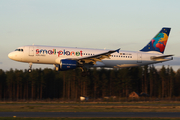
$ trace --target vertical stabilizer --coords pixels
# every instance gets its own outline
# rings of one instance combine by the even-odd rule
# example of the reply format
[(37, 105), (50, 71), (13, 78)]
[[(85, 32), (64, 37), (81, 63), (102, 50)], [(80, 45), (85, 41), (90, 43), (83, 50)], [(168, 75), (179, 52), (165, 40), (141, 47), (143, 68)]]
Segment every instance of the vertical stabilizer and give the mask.
[(145, 52), (152, 51), (156, 51), (161, 53), (165, 53), (164, 52), (166, 45), (169, 35), (171, 28), (162, 28), (161, 31), (148, 43), (143, 49), (139, 50)]

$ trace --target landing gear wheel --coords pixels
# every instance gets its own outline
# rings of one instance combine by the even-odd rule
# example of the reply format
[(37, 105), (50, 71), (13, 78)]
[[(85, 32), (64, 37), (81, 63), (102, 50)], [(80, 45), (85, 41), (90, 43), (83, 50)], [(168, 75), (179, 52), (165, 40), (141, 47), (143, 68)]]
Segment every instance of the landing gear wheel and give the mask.
[(83, 77), (87, 76), (86, 73), (87, 72), (82, 72), (81, 75)]
[(31, 73), (33, 71), (30, 69), (28, 69), (28, 72)]
[(83, 76), (81, 77), (89, 76), (90, 74), (90, 72), (88, 71), (83, 71), (81, 75)]
[(29, 67), (28, 72), (31, 73), (32, 71), (31, 67), (32, 69), (32, 63), (29, 63)]
[(81, 76), (83, 77), (91, 75), (90, 74), (89, 70), (87, 68), (81, 67), (80, 67), (82, 71)]

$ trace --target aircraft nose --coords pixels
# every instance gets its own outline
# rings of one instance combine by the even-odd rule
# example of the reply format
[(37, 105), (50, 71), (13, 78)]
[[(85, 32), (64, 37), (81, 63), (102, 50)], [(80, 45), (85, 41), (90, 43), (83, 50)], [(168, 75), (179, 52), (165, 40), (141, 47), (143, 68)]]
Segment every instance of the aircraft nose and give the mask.
[(12, 59), (14, 58), (14, 54), (12, 52), (8, 54), (8, 56), (11, 60)]

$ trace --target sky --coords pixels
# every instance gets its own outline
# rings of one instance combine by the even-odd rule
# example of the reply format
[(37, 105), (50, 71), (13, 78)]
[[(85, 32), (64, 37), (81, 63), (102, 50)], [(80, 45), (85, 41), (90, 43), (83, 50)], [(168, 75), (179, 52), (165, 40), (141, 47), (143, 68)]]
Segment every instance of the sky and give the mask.
[[(61, 46), (75, 47), (109, 49), (116, 49), (121, 48), (121, 50), (139, 51), (141, 49), (160, 31), (162, 27), (171, 27), (171, 31), (164, 54), (171, 54), (175, 55), (175, 60), (163, 64), (173, 66), (176, 68), (180, 68), (180, 29), (180, 6), (180, 0), (0, 0), (0, 56), (0, 69), (7, 70), (11, 68), (16, 69), (28, 69), (28, 63), (22, 63), (11, 60), (8, 57), (8, 53), (12, 52), (18, 47), (26, 45), (38, 45)], [(41, 65), (33, 64), (33, 68), (44, 68), (48, 67), (53, 68), (53, 65)]]

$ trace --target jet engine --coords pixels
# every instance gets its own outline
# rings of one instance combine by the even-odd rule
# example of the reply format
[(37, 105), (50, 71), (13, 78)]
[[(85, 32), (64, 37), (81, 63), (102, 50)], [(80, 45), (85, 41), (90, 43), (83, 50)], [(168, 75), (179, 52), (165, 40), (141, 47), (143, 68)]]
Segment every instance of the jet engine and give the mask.
[(60, 59), (60, 64), (56, 64), (55, 67), (56, 70), (59, 71), (63, 71), (67, 70), (74, 69), (77, 67), (77, 61), (73, 60), (63, 59), (61, 61)]

